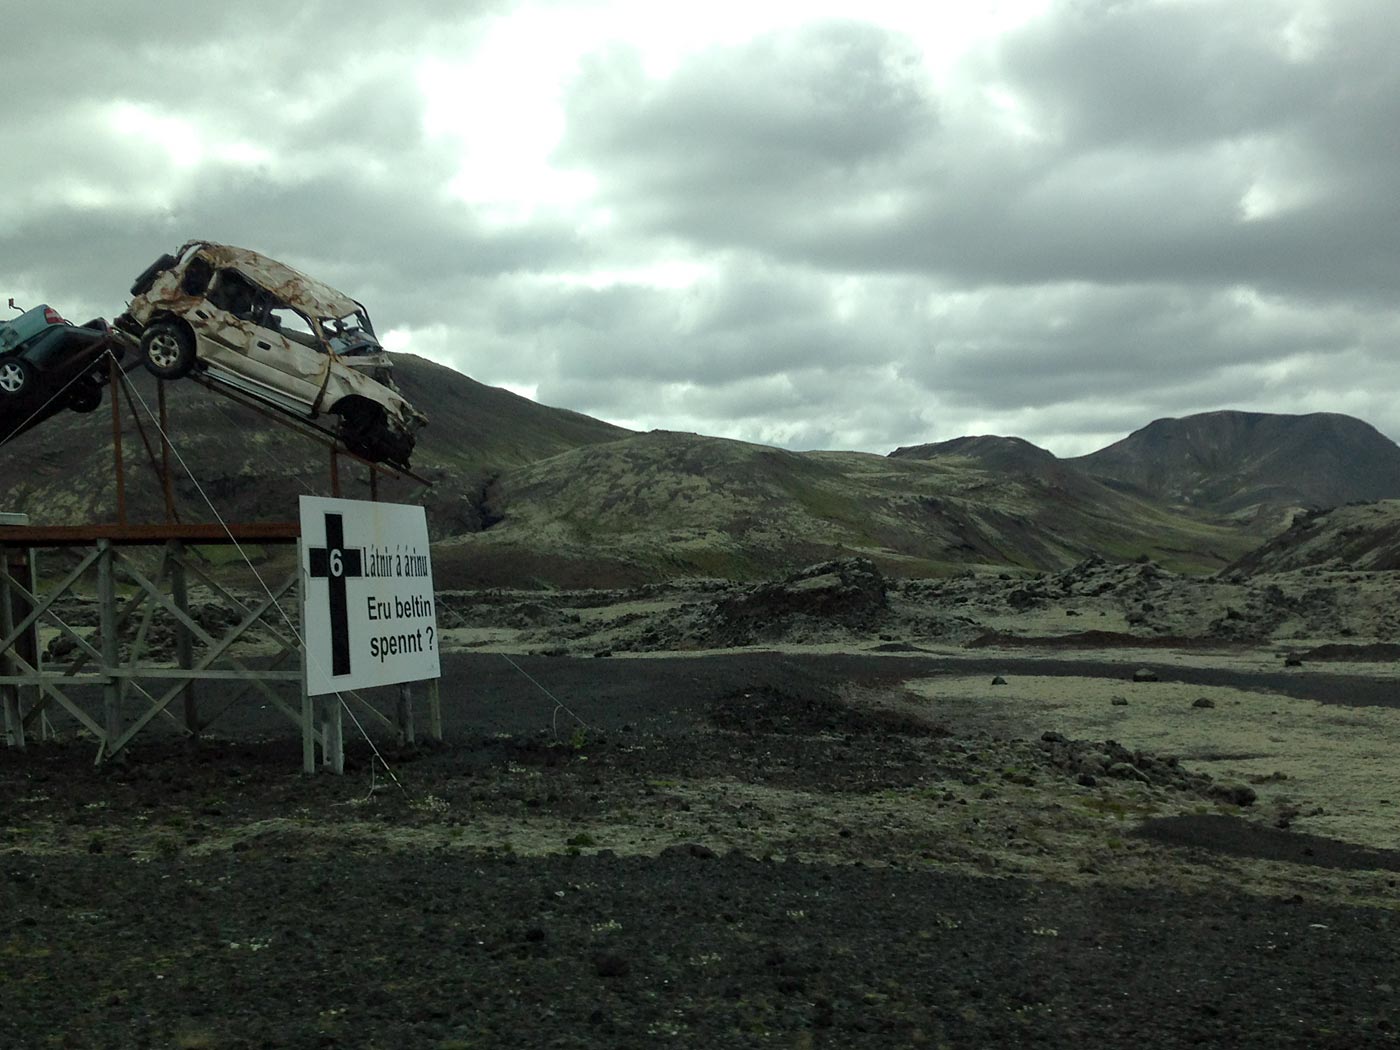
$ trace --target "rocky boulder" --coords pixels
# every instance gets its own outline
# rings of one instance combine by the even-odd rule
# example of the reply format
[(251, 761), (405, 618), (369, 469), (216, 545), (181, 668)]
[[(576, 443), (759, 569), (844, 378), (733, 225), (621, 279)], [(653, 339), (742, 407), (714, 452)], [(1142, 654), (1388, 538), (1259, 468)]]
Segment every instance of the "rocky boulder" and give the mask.
[(777, 582), (767, 583), (717, 602), (707, 620), (704, 640), (709, 646), (750, 644), (795, 636), (808, 636), (832, 628), (867, 630), (876, 626), (888, 607), (886, 579), (875, 564), (866, 558), (851, 558), (812, 565)]

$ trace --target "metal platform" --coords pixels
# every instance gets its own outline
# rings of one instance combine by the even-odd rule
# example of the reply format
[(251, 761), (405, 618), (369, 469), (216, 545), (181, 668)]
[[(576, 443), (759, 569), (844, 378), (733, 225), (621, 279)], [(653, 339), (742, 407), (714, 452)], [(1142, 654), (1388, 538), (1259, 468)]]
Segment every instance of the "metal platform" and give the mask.
[[(356, 709), (409, 744), (416, 739), (408, 686), (400, 687), (395, 719), (355, 693), (315, 699), (306, 693), (304, 655), (297, 619), (301, 605), (299, 556), (292, 571), (253, 599), (231, 593), (189, 547), (221, 542), (300, 543), (296, 525), (270, 524), (238, 527), (188, 526), (110, 526), (103, 528), (0, 528), (0, 693), (8, 745), (23, 749), (56, 705), (97, 740), (97, 764), (117, 757), (150, 722), (161, 717), (194, 742), (224, 713), (253, 693), (293, 723), (301, 733), (305, 773), (321, 767), (343, 772), (342, 702), (354, 702)], [(189, 583), (203, 585), (227, 609), (237, 611), (238, 622), (211, 629), (190, 610)], [(77, 563), (46, 587), (39, 583), (38, 548), (78, 549)], [(200, 709), (195, 686), (200, 682), (233, 681), (241, 686), (214, 711)], [(66, 622), (60, 608), (65, 597), (96, 605), (97, 624)], [(441, 740), (441, 720), (436, 681), (428, 684), (431, 736)], [(239, 643), (255, 637), (264, 653), (255, 662), (237, 652)], [(48, 645), (40, 647), (40, 623), (52, 629)], [(160, 545), (158, 559), (152, 568), (152, 545)], [(173, 634), (173, 644), (158, 643), (157, 638)]]
[[(395, 719), (354, 693), (315, 699), (306, 694), (304, 652), (294, 613), (301, 611), (299, 551), (290, 574), (252, 598), (236, 596), (221, 583), (191, 548), (251, 544), (261, 547), (300, 544), (298, 522), (181, 522), (175, 505), (164, 381), (158, 385), (158, 452), (122, 380), (126, 371), (112, 358), (109, 370), (117, 521), (104, 524), (73, 526), (30, 525), (22, 513), (0, 521), (0, 699), (8, 745), (23, 749), (31, 735), (44, 733), (50, 712), (60, 708), (97, 740), (97, 764), (120, 756), (135, 737), (159, 718), (193, 741), (236, 704), (254, 693), (300, 729), (305, 773), (323, 767), (340, 773), (344, 766), (342, 711), (348, 702), (406, 742), (415, 740), (409, 686), (400, 687)], [(127, 520), (120, 394), (124, 395), (140, 438), (164, 494), (166, 522), (135, 525)], [(328, 448), (332, 494), (339, 495), (340, 457), (368, 466), (372, 499), (381, 474), (429, 483), (411, 472), (354, 457), (327, 429), (254, 403), (237, 392), (207, 381), (207, 387)], [(188, 586), (193, 580), (207, 589), (228, 609), (237, 610), (237, 622), (209, 630), (191, 611)], [(215, 711), (200, 710), (197, 682), (234, 681), (242, 686)], [(39, 550), (64, 549), (71, 566), (46, 585), (38, 567)], [(97, 624), (65, 622), (64, 604), (96, 605)], [(432, 736), (442, 739), (436, 681), (427, 684)], [(265, 653), (255, 661), (238, 650), (254, 636)], [(47, 646), (40, 648), (40, 625), (50, 632)]]
[[(165, 716), (195, 740), (218, 716), (199, 713), (193, 684), (200, 680), (237, 678), (247, 683), (235, 701), (255, 690), (303, 729), (319, 736), (309, 723), (306, 699), (294, 706), (270, 685), (281, 681), (301, 687), (300, 649), (295, 626), (282, 615), (282, 601), (295, 601), (299, 571), (270, 587), (263, 599), (250, 605), (226, 590), (186, 548), (186, 542), (203, 544), (205, 529), (166, 527), (167, 537), (157, 540), (146, 526), (136, 545), (164, 544), (153, 572), (102, 530), (63, 529), (56, 538), (45, 528), (0, 529), (0, 648), (6, 665), (1, 680), (9, 744), (23, 748), (29, 731), (53, 704), (63, 709), (98, 740), (97, 762), (116, 756), (154, 717)], [(193, 577), (242, 614), (237, 624), (213, 635), (191, 615), (187, 584)], [(86, 547), (77, 564), (47, 588), (38, 585), (37, 547)], [(86, 580), (98, 612), (95, 628), (67, 623), (54, 606), (65, 598), (89, 598), (78, 590)], [(230, 651), (255, 628), (276, 647), (268, 667), (254, 669)], [(173, 626), (174, 652), (154, 652), (151, 630), (154, 625)], [(45, 660), (37, 639), (40, 622), (58, 631), (48, 651), (65, 654)], [(101, 691), (101, 721), (78, 698), (84, 691)], [(144, 710), (127, 725), (122, 711), (130, 697), (143, 701)], [(20, 686), (36, 690), (34, 701), (22, 710)], [(182, 718), (169, 712), (175, 700), (182, 699)]]
[(122, 545), (157, 545), (175, 541), (203, 546), (288, 543), (298, 541), (301, 527), (295, 522), (266, 522), (262, 523), (199, 523), (134, 525), (117, 523), (77, 526), (17, 526), (0, 529), (0, 546), (19, 547), (63, 547), (90, 546), (102, 540)]

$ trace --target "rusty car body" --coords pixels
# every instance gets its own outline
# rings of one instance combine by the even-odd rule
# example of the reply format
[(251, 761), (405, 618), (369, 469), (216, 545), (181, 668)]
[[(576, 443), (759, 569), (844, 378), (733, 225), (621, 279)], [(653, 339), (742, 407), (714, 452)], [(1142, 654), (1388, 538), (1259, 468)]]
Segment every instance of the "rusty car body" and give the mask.
[(393, 386), (391, 360), (378, 341), (364, 305), (325, 284), (254, 251), (197, 239), (158, 259), (134, 282), (129, 308), (115, 324), (138, 339), (146, 368), (162, 379), (176, 379), (198, 370), (212, 383), (235, 390), (288, 413), (313, 420), (328, 414), (339, 418), (333, 430), (351, 452), (373, 462), (385, 462), (407, 469), (419, 429), (427, 421)]

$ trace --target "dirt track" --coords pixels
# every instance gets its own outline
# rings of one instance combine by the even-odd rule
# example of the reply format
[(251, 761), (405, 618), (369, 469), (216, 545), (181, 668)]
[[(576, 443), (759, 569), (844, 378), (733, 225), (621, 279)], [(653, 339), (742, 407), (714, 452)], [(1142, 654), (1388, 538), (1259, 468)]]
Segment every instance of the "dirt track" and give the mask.
[[(223, 730), (250, 743), (210, 743), (193, 759), (173, 740), (149, 742), (126, 769), (94, 771), (88, 746), (44, 746), (0, 760), (0, 978), (6, 991), (0, 1046), (136, 1047), (859, 1046), (1382, 1046), (1400, 1041), (1394, 991), (1400, 964), (1393, 851), (1362, 853), (1320, 835), (1287, 853), (1261, 851), (1258, 813), (1222, 802), (1196, 772), (1135, 755), (1154, 782), (1075, 772), (1067, 744), (987, 733), (953, 709), (916, 707), (899, 683), (940, 669), (932, 658), (758, 654), (609, 660), (512, 658), (591, 727), (583, 730), (499, 654), (448, 658), (446, 748), (386, 752), (402, 790), (352, 740), (347, 777), (300, 778), (296, 742), (255, 706)], [(1089, 673), (1084, 660), (1017, 665), (1017, 673)], [(958, 674), (991, 674), (1011, 657), (957, 663)]]
[[(909, 680), (947, 675), (1018, 675), (1086, 677), (1128, 683), (1139, 662), (1113, 662), (1096, 655), (1074, 658), (1011, 653), (945, 656), (749, 651), (698, 656), (659, 656), (577, 659), (483, 653), (444, 652), (442, 659), (445, 735), (481, 732), (527, 733), (552, 726), (557, 699), (594, 727), (616, 731), (627, 725), (664, 735), (689, 731), (704, 723), (706, 707), (717, 697), (749, 685), (809, 682), (892, 689)], [(1242, 670), (1201, 666), (1175, 666), (1153, 661), (1161, 679), (1205, 686), (1234, 686), (1340, 705), (1400, 708), (1400, 688), (1392, 678), (1325, 671)], [(233, 736), (280, 734), (288, 724), (267, 708), (255, 703), (238, 706), (220, 720), (224, 732)], [(221, 692), (212, 685), (205, 687), (216, 710)], [(419, 694), (418, 725), (425, 724), (426, 708)], [(561, 723), (571, 730), (568, 714), (560, 714)]]

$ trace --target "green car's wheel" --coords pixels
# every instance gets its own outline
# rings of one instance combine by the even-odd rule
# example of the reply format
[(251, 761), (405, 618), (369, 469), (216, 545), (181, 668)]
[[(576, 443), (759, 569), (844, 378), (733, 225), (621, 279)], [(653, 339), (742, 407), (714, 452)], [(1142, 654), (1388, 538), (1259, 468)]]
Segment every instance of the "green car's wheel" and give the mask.
[(29, 386), (33, 377), (32, 368), (23, 358), (11, 358), (0, 363), (0, 395), (7, 396), (16, 396), (22, 394)]
[(162, 379), (171, 380), (181, 378), (189, 373), (195, 361), (194, 343), (191, 336), (183, 327), (169, 323), (159, 323), (148, 327), (142, 336), (140, 344), (145, 367), (154, 375)]
[(86, 413), (94, 411), (102, 404), (102, 388), (98, 383), (89, 379), (85, 379), (75, 384), (71, 389), (68, 404), (73, 411), (80, 413)]

